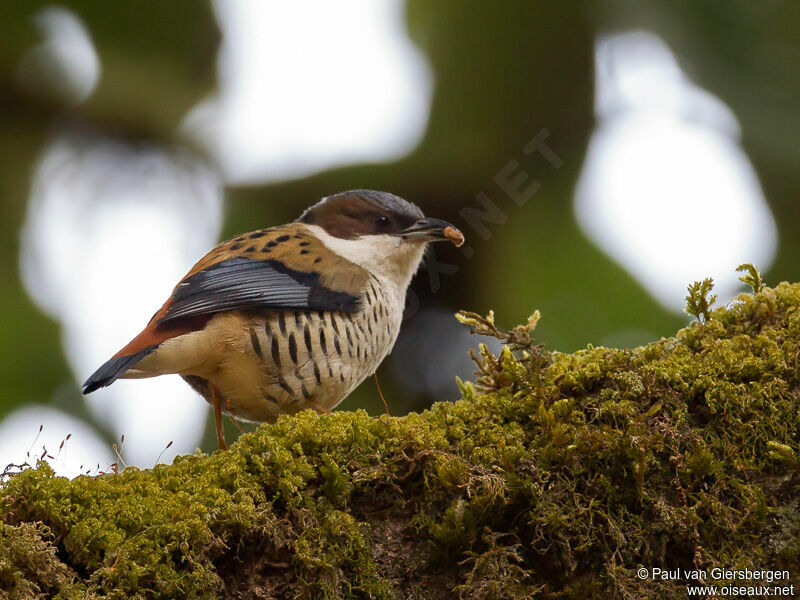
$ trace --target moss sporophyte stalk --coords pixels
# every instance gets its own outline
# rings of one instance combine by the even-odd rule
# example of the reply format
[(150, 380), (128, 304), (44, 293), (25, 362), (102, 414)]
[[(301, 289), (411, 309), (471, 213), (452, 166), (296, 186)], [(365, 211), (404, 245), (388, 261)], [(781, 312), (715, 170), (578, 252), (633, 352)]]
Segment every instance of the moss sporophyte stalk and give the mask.
[(178, 457), (173, 464), (69, 480), (57, 477), (45, 463), (5, 477), (0, 492), (0, 594), (7, 597), (114, 598), (287, 598), (685, 598), (685, 581), (639, 577), (639, 570), (787, 571), (794, 585), (800, 568), (800, 364), (800, 285), (786, 283), (767, 288), (755, 271), (746, 276), (754, 291), (713, 310), (709, 286), (698, 283), (686, 309), (699, 319), (673, 336), (633, 349), (592, 347), (569, 354), (548, 351), (533, 340), (538, 315), (510, 331), (499, 330), (493, 318), (460, 312), (459, 318), (479, 333), (498, 337), (505, 343), (498, 355), (481, 346), (475, 357), (479, 370), (475, 382), (459, 382), (463, 399), (403, 417), (372, 418), (362, 411), (318, 415), (307, 411), (241, 437), (229, 451)]

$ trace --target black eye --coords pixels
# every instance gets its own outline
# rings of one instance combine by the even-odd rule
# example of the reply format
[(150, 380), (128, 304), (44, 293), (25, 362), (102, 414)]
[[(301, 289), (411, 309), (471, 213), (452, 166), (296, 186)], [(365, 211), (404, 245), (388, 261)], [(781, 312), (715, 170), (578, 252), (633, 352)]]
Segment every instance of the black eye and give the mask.
[(386, 215), (382, 215), (378, 217), (377, 217), (375, 221), (375, 224), (379, 227), (384, 228), (390, 225), (391, 221), (390, 221), (389, 217), (385, 216)]

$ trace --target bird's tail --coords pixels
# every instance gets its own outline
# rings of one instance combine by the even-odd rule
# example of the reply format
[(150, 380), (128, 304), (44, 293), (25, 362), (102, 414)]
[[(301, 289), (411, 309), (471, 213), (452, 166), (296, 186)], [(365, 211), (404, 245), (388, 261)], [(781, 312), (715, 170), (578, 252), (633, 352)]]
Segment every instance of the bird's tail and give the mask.
[(148, 355), (158, 348), (158, 344), (144, 348), (144, 349), (131, 355), (113, 357), (96, 370), (82, 385), (82, 389), (83, 394), (88, 394), (102, 387), (108, 386)]

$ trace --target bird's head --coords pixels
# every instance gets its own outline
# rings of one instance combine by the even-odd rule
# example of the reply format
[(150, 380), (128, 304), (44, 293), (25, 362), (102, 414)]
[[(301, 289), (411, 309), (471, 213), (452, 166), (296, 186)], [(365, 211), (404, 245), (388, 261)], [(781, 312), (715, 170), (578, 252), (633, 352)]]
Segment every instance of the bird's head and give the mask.
[(460, 231), (448, 222), (438, 219), (426, 217), (416, 205), (390, 193), (367, 190), (353, 190), (326, 197), (303, 213), (298, 221), (306, 224), (331, 250), (374, 273), (386, 275), (396, 280), (398, 284), (407, 285), (419, 265), (428, 242), (448, 241), (457, 246), (463, 245), (464, 237)]

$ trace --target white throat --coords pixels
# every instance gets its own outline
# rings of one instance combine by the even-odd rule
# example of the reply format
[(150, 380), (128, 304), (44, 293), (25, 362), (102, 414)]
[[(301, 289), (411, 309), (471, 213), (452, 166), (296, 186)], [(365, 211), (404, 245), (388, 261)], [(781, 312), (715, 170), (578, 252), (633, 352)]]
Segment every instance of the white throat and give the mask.
[(330, 250), (365, 269), (377, 277), (390, 280), (404, 293), (422, 260), (426, 244), (406, 241), (397, 236), (385, 234), (364, 236), (350, 240), (332, 236), (319, 226), (306, 224), (305, 226)]

